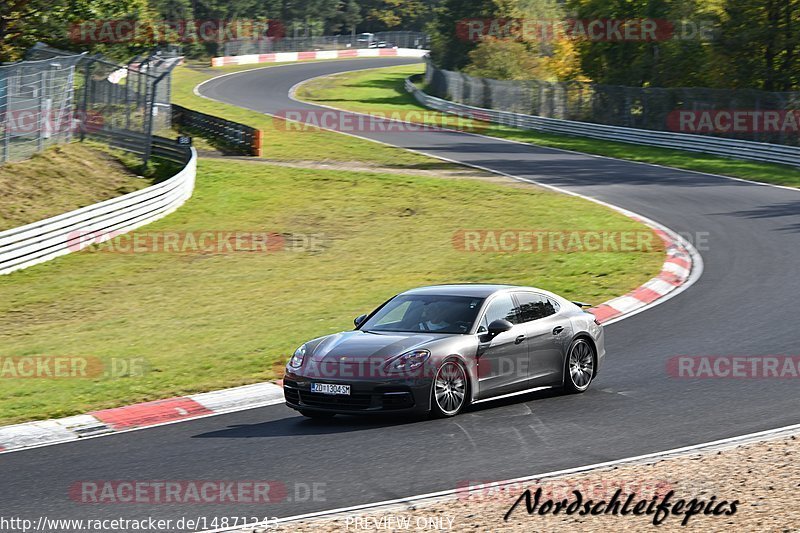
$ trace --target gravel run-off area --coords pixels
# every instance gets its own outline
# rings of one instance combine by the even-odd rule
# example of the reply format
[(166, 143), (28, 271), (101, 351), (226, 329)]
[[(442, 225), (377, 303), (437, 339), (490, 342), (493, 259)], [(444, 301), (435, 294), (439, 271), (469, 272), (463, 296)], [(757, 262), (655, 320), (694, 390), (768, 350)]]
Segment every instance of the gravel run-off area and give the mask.
[[(350, 531), (479, 531), (539, 532), (560, 531), (593, 532), (622, 531), (783, 532), (800, 531), (800, 432), (767, 440), (686, 453), (662, 459), (653, 459), (553, 478), (515, 483), (505, 486), (478, 480), (464, 480), (464, 490), (447, 497), (326, 518), (286, 523), (268, 531), (324, 533)], [(532, 513), (528, 513), (524, 493), (530, 489)], [(669, 514), (657, 510), (668, 496)], [(619, 490), (618, 505), (608, 505)], [(625, 504), (630, 495), (635, 493), (624, 516)], [(689, 508), (697, 509), (697, 514), (687, 517)], [(582, 501), (577, 503), (575, 491), (581, 492)], [(636, 503), (645, 499), (637, 515)], [(536, 499), (537, 489), (541, 489), (538, 505)], [(559, 513), (554, 512), (558, 503), (562, 504)], [(520, 503), (508, 514), (518, 499)], [(729, 514), (735, 505), (735, 513)]]

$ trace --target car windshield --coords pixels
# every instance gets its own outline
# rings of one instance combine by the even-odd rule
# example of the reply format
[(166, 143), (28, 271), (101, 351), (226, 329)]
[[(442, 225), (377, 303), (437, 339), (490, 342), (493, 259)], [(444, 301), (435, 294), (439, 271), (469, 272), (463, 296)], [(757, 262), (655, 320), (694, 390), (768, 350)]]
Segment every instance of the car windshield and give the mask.
[(484, 298), (459, 296), (437, 295), (419, 295), (412, 294), (397, 296), (388, 302), (361, 326), (360, 330), (417, 333), (429, 332), (438, 333), (461, 334), (469, 332), (475, 320)]

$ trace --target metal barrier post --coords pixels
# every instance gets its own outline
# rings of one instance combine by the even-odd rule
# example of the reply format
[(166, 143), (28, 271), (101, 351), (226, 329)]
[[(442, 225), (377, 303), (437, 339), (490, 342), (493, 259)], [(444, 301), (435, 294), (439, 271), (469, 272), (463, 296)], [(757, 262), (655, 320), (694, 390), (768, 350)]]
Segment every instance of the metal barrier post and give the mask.
[(146, 135), (143, 159), (143, 167), (146, 168), (152, 152), (152, 147), (154, 119), (154, 114), (156, 111), (156, 101), (158, 84), (164, 80), (170, 73), (171, 68), (163, 73), (154, 80), (150, 89), (149, 106), (146, 105), (147, 111), (145, 130), (145, 137)]
[(39, 78), (39, 90), (37, 106), (38, 110), (38, 127), (37, 150), (42, 152), (44, 144), (45, 124), (45, 104), (44, 106), (46, 91), (47, 71), (43, 70), (40, 74)]
[(153, 113), (155, 109), (155, 87), (156, 83), (153, 83), (152, 88), (148, 87), (147, 93), (151, 93), (152, 96), (149, 100), (149, 105), (145, 105), (145, 126), (144, 130), (145, 136), (144, 151), (142, 159), (142, 169), (145, 170), (149, 161), (152, 151), (153, 123)]
[(81, 115), (79, 118), (81, 122), (80, 133), (80, 140), (81, 142), (85, 140), (87, 126), (89, 93), (92, 84), (91, 81), (91, 68), (94, 61), (94, 57), (87, 57), (84, 70), (84, 83), (81, 107)]

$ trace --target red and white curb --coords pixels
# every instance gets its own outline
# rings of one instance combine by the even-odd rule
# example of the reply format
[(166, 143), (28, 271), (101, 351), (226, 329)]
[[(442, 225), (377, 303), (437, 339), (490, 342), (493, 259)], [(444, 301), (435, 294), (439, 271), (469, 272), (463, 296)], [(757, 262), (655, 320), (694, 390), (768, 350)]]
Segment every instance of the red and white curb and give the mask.
[(367, 49), (352, 49), (294, 52), (283, 52), (259, 54), (252, 54), (237, 56), (224, 56), (211, 58), (211, 67), (268, 63), (293, 62), (310, 60), (339, 59), (361, 57), (424, 57), (429, 50), (401, 48), (369, 48)]
[(599, 322), (606, 323), (613, 319), (638, 311), (682, 287), (691, 277), (694, 265), (693, 254), (681, 240), (673, 237), (672, 233), (658, 227), (654, 227), (651, 221), (629, 214), (631, 218), (651, 227), (664, 244), (667, 256), (659, 275), (625, 295), (610, 300), (587, 310), (596, 316)]
[(79, 439), (150, 427), (280, 403), (284, 401), (282, 387), (278, 384), (265, 382), (256, 384), (185, 396), (96, 411), (86, 414), (57, 419), (39, 421), (0, 427), (0, 453), (71, 441)]

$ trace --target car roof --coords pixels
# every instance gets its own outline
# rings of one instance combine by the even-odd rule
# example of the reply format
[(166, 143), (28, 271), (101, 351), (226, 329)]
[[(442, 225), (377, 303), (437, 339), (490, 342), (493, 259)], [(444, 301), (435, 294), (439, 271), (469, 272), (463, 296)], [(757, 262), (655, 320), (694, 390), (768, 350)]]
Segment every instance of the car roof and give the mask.
[(511, 285), (497, 284), (443, 284), (416, 288), (404, 292), (401, 294), (424, 294), (450, 296), (457, 296), (478, 297), (485, 298), (499, 291), (510, 289), (525, 289), (530, 290), (530, 287), (523, 287)]

